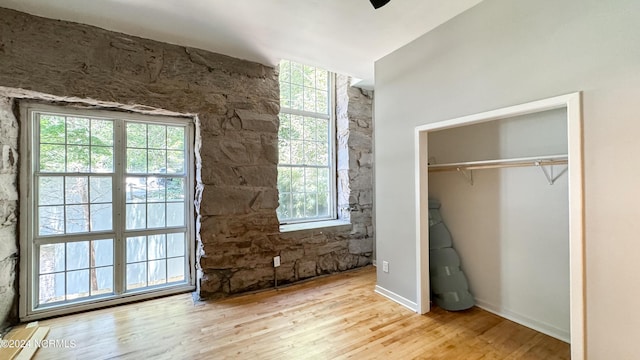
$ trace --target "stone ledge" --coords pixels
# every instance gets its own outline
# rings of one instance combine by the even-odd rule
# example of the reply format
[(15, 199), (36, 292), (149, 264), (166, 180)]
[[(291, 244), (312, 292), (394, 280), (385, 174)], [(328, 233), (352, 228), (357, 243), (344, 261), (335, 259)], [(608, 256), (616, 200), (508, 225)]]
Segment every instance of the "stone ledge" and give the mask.
[(343, 228), (345, 230), (350, 229), (352, 225), (350, 222), (341, 220), (325, 220), (321, 221), (310, 222), (280, 225), (280, 232), (291, 232), (309, 230), (327, 228), (332, 228), (332, 230), (344, 230), (342, 229), (335, 229), (338, 228)]

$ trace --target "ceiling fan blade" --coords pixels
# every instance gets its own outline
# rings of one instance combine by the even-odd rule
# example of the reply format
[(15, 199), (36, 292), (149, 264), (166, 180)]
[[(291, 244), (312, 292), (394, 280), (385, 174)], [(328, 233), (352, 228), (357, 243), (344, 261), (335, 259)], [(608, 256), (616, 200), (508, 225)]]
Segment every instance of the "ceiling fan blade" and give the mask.
[(371, 4), (373, 5), (374, 9), (377, 9), (387, 4), (390, 0), (370, 0)]

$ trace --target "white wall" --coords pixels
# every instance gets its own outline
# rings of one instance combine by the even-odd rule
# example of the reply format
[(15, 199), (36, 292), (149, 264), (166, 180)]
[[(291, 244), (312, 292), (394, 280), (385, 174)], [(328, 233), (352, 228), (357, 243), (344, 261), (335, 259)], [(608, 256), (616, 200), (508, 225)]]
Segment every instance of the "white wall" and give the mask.
[(375, 148), (377, 260), (390, 262), (390, 273), (384, 273), (378, 267), (378, 286), (411, 301), (416, 301), (415, 211), (414, 130), (415, 126), (583, 90), (585, 173), (585, 237), (587, 354), (590, 359), (640, 359), (640, 349), (636, 344), (640, 331), (640, 312), (635, 310), (640, 296), (640, 279), (638, 265), (640, 223), (636, 206), (640, 201), (640, 167), (635, 164), (640, 148), (640, 123), (638, 108), (640, 90), (640, 0), (537, 0), (485, 0), (480, 4), (376, 63)]
[[(538, 167), (477, 170), (473, 172), (474, 182), (471, 186), (462, 175), (456, 172), (436, 172), (429, 175), (429, 196), (441, 201), (443, 219), (453, 236), (454, 246), (461, 256), (462, 264), (477, 304), (484, 308), (569, 342), (569, 254), (568, 181), (567, 173), (562, 175), (551, 186)], [(429, 157), (439, 163), (567, 154), (566, 109), (562, 109), (429, 133)], [(556, 175), (567, 166), (554, 166)]]

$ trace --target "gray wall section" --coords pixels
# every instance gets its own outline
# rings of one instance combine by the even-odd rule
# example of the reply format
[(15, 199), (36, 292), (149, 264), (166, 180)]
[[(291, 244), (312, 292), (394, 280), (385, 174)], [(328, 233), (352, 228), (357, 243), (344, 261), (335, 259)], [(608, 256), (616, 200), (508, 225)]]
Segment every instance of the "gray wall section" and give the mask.
[[(471, 186), (463, 176), (455, 171), (430, 173), (429, 178), (429, 196), (441, 201), (443, 218), (453, 237), (454, 247), (461, 256), (463, 268), (469, 280), (471, 292), (480, 306), (564, 340), (569, 341), (569, 270), (568, 177), (565, 172), (551, 186), (538, 167), (473, 170), (474, 182)], [(567, 121), (565, 109), (561, 109), (429, 133), (429, 158), (439, 163), (512, 158), (563, 154), (567, 153)], [(566, 165), (554, 166), (554, 176), (566, 169)]]
[(384, 274), (378, 268), (378, 285), (414, 301), (416, 297), (414, 134), (415, 126), (583, 90), (584, 117), (587, 350), (590, 359), (639, 358), (640, 352), (635, 344), (640, 326), (640, 316), (636, 310), (640, 288), (637, 272), (640, 225), (636, 211), (640, 198), (638, 183), (640, 172), (635, 159), (640, 152), (638, 108), (640, 92), (640, 2), (627, 0), (598, 1), (570, 0), (561, 1), (485, 0), (480, 4), (376, 63), (375, 148), (377, 259), (391, 261), (390, 273)]

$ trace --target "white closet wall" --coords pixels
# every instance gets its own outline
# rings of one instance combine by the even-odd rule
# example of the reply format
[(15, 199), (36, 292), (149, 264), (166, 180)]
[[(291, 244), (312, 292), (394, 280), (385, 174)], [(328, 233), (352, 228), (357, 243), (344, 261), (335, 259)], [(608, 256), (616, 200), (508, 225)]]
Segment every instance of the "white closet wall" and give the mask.
[[(429, 196), (441, 200), (443, 220), (453, 235), (454, 246), (461, 256), (463, 268), (469, 280), (471, 290), (479, 306), (565, 341), (569, 341), (569, 262), (568, 179), (566, 172), (550, 185), (539, 167), (517, 167), (509, 168), (473, 170), (473, 186), (458, 171), (429, 173)], [(442, 163), (567, 154), (566, 109), (561, 109), (429, 133), (428, 149), (431, 162)], [(567, 165), (554, 166), (555, 176)]]

